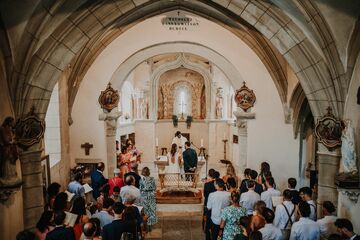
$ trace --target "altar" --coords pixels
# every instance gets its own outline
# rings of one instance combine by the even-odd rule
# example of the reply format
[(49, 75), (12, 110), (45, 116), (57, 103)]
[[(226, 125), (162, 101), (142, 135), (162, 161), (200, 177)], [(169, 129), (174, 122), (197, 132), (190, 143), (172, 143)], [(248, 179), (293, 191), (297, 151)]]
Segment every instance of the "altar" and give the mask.
[(197, 167), (195, 173), (167, 173), (165, 167), (169, 165), (168, 161), (167, 156), (159, 156), (154, 162), (157, 167), (158, 171), (158, 176), (160, 188), (157, 192), (156, 197), (157, 203), (201, 203), (202, 197), (202, 191), (198, 187), (201, 180), (200, 175), (203, 167), (206, 163), (206, 158), (199, 156)]

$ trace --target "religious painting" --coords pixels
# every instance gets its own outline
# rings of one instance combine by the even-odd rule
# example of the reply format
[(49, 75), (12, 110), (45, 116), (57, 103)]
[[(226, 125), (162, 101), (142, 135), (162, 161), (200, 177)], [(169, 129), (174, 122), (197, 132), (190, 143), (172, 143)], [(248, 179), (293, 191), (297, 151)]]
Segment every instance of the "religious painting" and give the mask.
[(318, 120), (315, 126), (315, 134), (319, 142), (323, 144), (325, 146), (330, 150), (331, 150), (337, 147), (341, 146), (341, 138), (342, 130), (341, 121), (335, 118), (333, 114), (332, 115), (332, 110), (329, 106), (328, 110), (328, 113), (323, 117), (319, 119)]
[(236, 90), (235, 96), (235, 100), (237, 104), (237, 106), (244, 110), (246, 113), (247, 111), (247, 110), (253, 107), (256, 100), (256, 97), (253, 91), (246, 86), (246, 82), (243, 82), (243, 86), (240, 89)]
[(45, 121), (41, 119), (34, 114), (35, 109), (33, 107), (30, 112), (27, 116), (21, 118), (16, 122), (15, 129), (15, 133), (16, 139), (18, 146), (23, 148), (26, 149), (38, 142), (43, 138), (45, 130)]
[(110, 82), (105, 90), (106, 91), (101, 91), (98, 101), (101, 106), (101, 108), (107, 111), (107, 112), (111, 112), (111, 110), (118, 106), (119, 100), (119, 96), (118, 91), (112, 88)]
[(51, 184), (50, 171), (50, 159), (49, 155), (46, 155), (41, 158), (42, 176), (42, 178), (43, 186), (47, 189), (50, 184)]
[(237, 135), (233, 135), (233, 142), (234, 144), (238, 144), (238, 136)]

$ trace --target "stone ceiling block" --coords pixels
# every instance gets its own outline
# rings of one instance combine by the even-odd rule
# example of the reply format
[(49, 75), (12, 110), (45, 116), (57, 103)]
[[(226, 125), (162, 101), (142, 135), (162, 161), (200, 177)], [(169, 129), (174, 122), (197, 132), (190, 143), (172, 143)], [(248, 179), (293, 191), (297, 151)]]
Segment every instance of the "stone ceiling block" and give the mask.
[(128, 0), (118, 0), (115, 2), (122, 13), (125, 13), (136, 7), (133, 2), (134, 1)]
[(252, 25), (254, 25), (258, 20), (264, 13), (265, 12), (253, 4), (251, 3), (249, 3), (246, 7), (244, 11), (242, 12), (241, 17), (242, 17)]
[(63, 70), (75, 55), (75, 53), (71, 51), (68, 47), (61, 43), (58, 46), (51, 54), (47, 60), (45, 61), (51, 64), (57, 68), (61, 70)]
[(61, 41), (67, 48), (71, 49), (72, 52), (76, 54), (86, 43), (89, 39), (79, 28), (75, 27), (74, 27), (68, 35)]
[(136, 6), (138, 6), (145, 3), (149, 1), (150, 0), (133, 0), (133, 2), (134, 2)]
[(102, 4), (97, 7), (92, 9), (89, 9), (96, 18), (101, 22), (103, 26), (105, 26), (114, 20), (119, 16), (122, 15), (116, 4), (107, 2), (109, 3)]
[(226, 8), (229, 6), (230, 0), (211, 0), (214, 2)]
[(292, 21), (288, 22), (284, 28), (285, 30), (296, 43), (299, 43), (303, 41), (306, 37), (300, 28)]
[(277, 22), (266, 13), (260, 17), (258, 21), (255, 25), (255, 29), (256, 27), (266, 38), (270, 39), (278, 32), (281, 27)]
[(89, 14), (86, 18), (81, 20), (82, 21), (77, 24), (75, 23), (89, 38), (93, 37), (96, 34), (103, 28), (103, 26), (99, 21), (93, 14), (89, 12)]
[(231, 1), (228, 7), (228, 9), (238, 15), (240, 15), (244, 10), (248, 3), (248, 1), (238, 0), (235, 0)]
[(290, 49), (296, 45), (295, 41), (294, 41), (288, 33), (289, 32), (286, 32), (284, 28), (281, 28), (275, 35), (282, 43), (284, 46), (286, 50)]

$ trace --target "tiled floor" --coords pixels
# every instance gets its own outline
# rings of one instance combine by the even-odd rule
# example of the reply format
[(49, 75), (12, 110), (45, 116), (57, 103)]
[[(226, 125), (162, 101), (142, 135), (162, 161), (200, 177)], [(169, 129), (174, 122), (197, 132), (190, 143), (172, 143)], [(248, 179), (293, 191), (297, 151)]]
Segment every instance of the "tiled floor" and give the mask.
[(204, 239), (204, 235), (202, 231), (202, 216), (198, 215), (194, 216), (193, 214), (180, 214), (180, 216), (159, 216), (159, 222), (155, 226), (152, 232), (147, 235), (146, 239), (167, 240), (199, 240)]

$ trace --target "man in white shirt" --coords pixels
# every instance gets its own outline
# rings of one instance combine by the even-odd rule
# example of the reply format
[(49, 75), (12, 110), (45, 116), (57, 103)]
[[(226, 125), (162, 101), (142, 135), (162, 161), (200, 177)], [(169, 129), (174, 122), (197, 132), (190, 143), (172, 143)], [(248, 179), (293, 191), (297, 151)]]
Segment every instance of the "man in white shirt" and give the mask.
[(321, 236), (326, 239), (332, 234), (333, 234), (337, 233), (337, 229), (335, 225), (334, 224), (337, 218), (337, 217), (333, 215), (336, 209), (332, 202), (328, 201), (324, 201), (323, 203), (323, 207), (322, 209), (324, 218), (317, 220), (317, 224), (318, 224), (320, 228)]
[(265, 208), (262, 213), (262, 214), (265, 219), (266, 223), (264, 227), (259, 230), (262, 234), (262, 239), (265, 240), (283, 240), (283, 236), (281, 230), (275, 226), (274, 225), (273, 223), (275, 216), (274, 212), (270, 209), (269, 208)]
[(173, 144), (175, 143), (178, 147), (179, 151), (181, 149), (182, 152), (185, 151), (185, 143), (189, 140), (183, 136), (182, 135), (180, 131), (177, 131), (175, 134), (175, 136), (172, 141), (172, 145)]
[(317, 215), (316, 204), (312, 199), (312, 190), (308, 187), (301, 187), (299, 191), (302, 201), (306, 201), (310, 206), (311, 213), (310, 214), (309, 218), (315, 221), (317, 220)]
[(299, 203), (298, 208), (300, 217), (299, 221), (294, 223), (292, 227), (290, 236), (290, 240), (319, 240), (320, 238), (320, 229), (318, 225), (316, 222), (309, 218), (311, 212), (310, 205), (305, 201), (303, 201)]
[(292, 202), (291, 200), (292, 198), (292, 194), (291, 190), (287, 189), (283, 192), (283, 200), (282, 204), (277, 205), (276, 208), (275, 214), (274, 225), (280, 229), (281, 229), (283, 236), (284, 239), (288, 239), (290, 235), (290, 230), (292, 225), (295, 221), (295, 206)]
[(273, 177), (269, 177), (268, 179), (267, 177), (265, 184), (267, 188), (267, 190), (261, 193), (261, 200), (262, 200), (266, 203), (266, 207), (272, 210), (273, 210), (273, 208), (272, 197), (276, 197), (281, 195), (281, 192), (275, 189), (274, 188), (274, 179)]
[(132, 195), (135, 199), (135, 204), (137, 205), (141, 205), (141, 194), (139, 189), (135, 187), (135, 182), (136, 184), (135, 178), (131, 175), (130, 175), (126, 177), (125, 182), (126, 186), (123, 186), (120, 191), (120, 196), (124, 204), (125, 202), (125, 196), (128, 195)]
[(248, 215), (252, 215), (253, 213), (255, 203), (260, 200), (260, 195), (254, 191), (255, 187), (255, 183), (253, 180), (249, 180), (248, 182), (247, 180), (247, 185), (248, 191), (241, 194), (240, 201), (240, 205), (245, 208), (247, 209), (247, 213)]
[(230, 192), (224, 191), (225, 187), (225, 182), (221, 179), (216, 179), (214, 183), (216, 190), (215, 192), (210, 193), (208, 198), (207, 207), (208, 211), (211, 211), (211, 233), (212, 239), (217, 239), (219, 234), (221, 218), (221, 213), (223, 209), (224, 208), (230, 205)]

